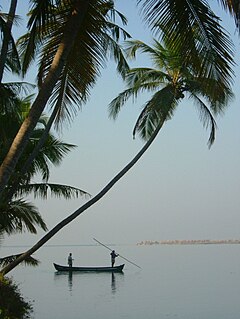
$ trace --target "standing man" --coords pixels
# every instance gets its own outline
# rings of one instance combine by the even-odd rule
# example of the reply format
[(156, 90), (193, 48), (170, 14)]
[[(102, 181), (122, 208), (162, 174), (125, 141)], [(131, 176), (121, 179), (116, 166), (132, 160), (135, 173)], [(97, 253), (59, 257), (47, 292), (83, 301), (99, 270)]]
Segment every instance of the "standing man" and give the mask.
[(69, 267), (72, 267), (73, 262), (72, 253), (69, 253), (68, 259), (68, 263)]
[(115, 253), (115, 250), (113, 250), (110, 255), (111, 255), (111, 260), (112, 268), (114, 266), (115, 262), (115, 258), (119, 256), (119, 255)]

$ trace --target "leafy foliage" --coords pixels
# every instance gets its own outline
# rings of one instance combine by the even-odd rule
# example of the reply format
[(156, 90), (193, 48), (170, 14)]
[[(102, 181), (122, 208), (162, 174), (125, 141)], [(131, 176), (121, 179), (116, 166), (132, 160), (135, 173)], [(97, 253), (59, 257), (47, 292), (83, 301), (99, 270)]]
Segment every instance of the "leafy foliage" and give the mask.
[(25, 319), (33, 317), (31, 315), (33, 311), (32, 306), (30, 303), (25, 301), (22, 296), (17, 285), (10, 279), (0, 279), (0, 318), (3, 319)]
[[(57, 127), (65, 120), (69, 121), (73, 118), (77, 111), (86, 101), (95, 82), (97, 77), (100, 73), (100, 69), (105, 66), (108, 57), (113, 57), (117, 63), (117, 70), (124, 76), (128, 66), (118, 42), (120, 38), (127, 39), (130, 35), (125, 30), (113, 22), (118, 18), (124, 26), (127, 22), (126, 18), (114, 8), (114, 2), (107, 0), (91, 0), (88, 12), (84, 18), (76, 40), (72, 48), (67, 61), (53, 91), (49, 102), (52, 107), (57, 104), (58, 108), (57, 118), (56, 116)], [(18, 42), (23, 62), (23, 72), (25, 73), (33, 60), (38, 56), (40, 61), (38, 75), (38, 85), (41, 86), (48, 73), (55, 55), (61, 43), (65, 29), (74, 6), (74, 1), (69, 0), (61, 1), (46, 1), (32, 1), (32, 6), (28, 26), (29, 32), (20, 38)]]
[(152, 47), (140, 41), (128, 41), (126, 48), (128, 54), (131, 58), (135, 58), (137, 51), (148, 54), (155, 68), (136, 68), (130, 69), (126, 76), (126, 81), (127, 89), (118, 95), (109, 105), (109, 113), (112, 118), (116, 118), (121, 108), (131, 96), (135, 99), (141, 92), (152, 92), (153, 94), (143, 107), (143, 109), (138, 118), (134, 128), (133, 135), (137, 132), (145, 139), (149, 139), (151, 135), (157, 127), (172, 118), (179, 103), (186, 95), (195, 102), (195, 104), (199, 110), (200, 119), (205, 127), (210, 127), (209, 146), (214, 142), (216, 125), (214, 116), (224, 111), (233, 95), (230, 86), (219, 81), (218, 75), (214, 73), (207, 76), (199, 75), (193, 64), (186, 63), (177, 50), (173, 50), (168, 41), (164, 46), (155, 39)]
[[(3, 267), (9, 264), (15, 260), (20, 256), (21, 256), (21, 252), (20, 254), (12, 255), (0, 258), (0, 265)], [(36, 267), (34, 266), (38, 266), (40, 262), (36, 259), (31, 256), (30, 256), (26, 258), (23, 263), (26, 265)]]
[(25, 230), (36, 234), (37, 232), (35, 225), (40, 226), (43, 230), (47, 230), (47, 227), (37, 209), (32, 204), (20, 199), (16, 200), (11, 200), (10, 202), (1, 204), (0, 209), (1, 214), (0, 215), (0, 231), (9, 234), (15, 233), (17, 232), (21, 233)]
[[(221, 25), (221, 19), (213, 13), (207, 1), (203, 0), (184, 0), (180, 1), (176, 0), (138, 0), (138, 4), (141, 4), (145, 19), (149, 24), (154, 32), (161, 35), (161, 39), (173, 50), (182, 56), (182, 60), (186, 60), (186, 63), (193, 65), (198, 71), (200, 76), (206, 77), (215, 78), (225, 86), (232, 84), (233, 72), (232, 66), (234, 65), (233, 54), (233, 44), (228, 34)], [(222, 1), (228, 8), (233, 8), (233, 1)], [(239, 10), (235, 4), (234, 8)]]
[[(36, 225), (46, 231), (47, 227), (35, 206), (23, 199), (23, 197), (33, 194), (35, 197), (39, 197), (45, 199), (50, 195), (67, 199), (84, 195), (90, 195), (81, 189), (65, 185), (47, 183), (50, 176), (50, 164), (57, 166), (61, 163), (63, 159), (75, 146), (71, 144), (64, 143), (57, 139), (49, 133), (46, 141), (38, 154), (28, 169), (26, 173), (21, 174), (21, 170), (38, 141), (41, 137), (47, 124), (47, 117), (40, 117), (39, 123), (29, 140), (26, 150), (23, 154), (19, 163), (16, 168), (15, 174), (10, 181), (4, 192), (4, 196), (0, 206), (0, 234), (6, 233), (9, 235), (13, 233), (27, 231), (35, 234), (37, 232)], [(22, 122), (29, 112), (31, 97), (28, 97), (22, 100), (16, 97), (15, 109), (8, 108), (0, 113), (0, 120), (3, 124), (0, 129), (0, 147), (1, 145), (0, 159), (4, 157), (6, 152)], [(32, 183), (32, 178), (38, 174), (42, 179), (43, 183)]]
[[(2, 47), (3, 41), (6, 38), (8, 38), (8, 45), (7, 56), (5, 62), (5, 66), (7, 70), (13, 72), (17, 74), (20, 74), (21, 68), (21, 66), (19, 58), (18, 51), (16, 47), (15, 41), (9, 29), (7, 24), (8, 14), (3, 14), (5, 13), (0, 12), (0, 30), (1, 34), (0, 41), (0, 47)], [(16, 16), (15, 15), (14, 21), (18, 22), (17, 21), (18, 17)]]

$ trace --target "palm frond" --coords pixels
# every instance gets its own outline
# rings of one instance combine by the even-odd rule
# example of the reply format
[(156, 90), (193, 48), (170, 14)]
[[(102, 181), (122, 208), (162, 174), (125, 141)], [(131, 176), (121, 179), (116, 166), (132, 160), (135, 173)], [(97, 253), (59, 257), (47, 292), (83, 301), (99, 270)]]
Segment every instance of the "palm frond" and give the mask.
[[(1, 257), (0, 260), (0, 266), (3, 267), (4, 267), (16, 260), (21, 254), (20, 252), (20, 254), (5, 256), (7, 257)], [(37, 259), (31, 256), (29, 256), (21, 263), (24, 264), (27, 266), (31, 266), (35, 267), (39, 265), (40, 263), (41, 262)]]
[(160, 70), (160, 69), (144, 68), (141, 67), (137, 68), (131, 68), (127, 74), (126, 79), (127, 86), (135, 87), (134, 88), (136, 92), (141, 86), (146, 85), (149, 83), (149, 90), (151, 89), (151, 85), (154, 83), (159, 86), (167, 82), (171, 82), (171, 77), (166, 73)]
[(134, 98), (133, 90), (134, 89), (130, 88), (128, 89), (127, 89), (122, 92), (115, 98), (111, 101), (108, 107), (109, 115), (110, 118), (116, 119), (122, 107), (132, 95)]
[(21, 199), (17, 199), (19, 200), (12, 201), (5, 205), (1, 205), (0, 210), (1, 211), (0, 218), (0, 231), (4, 231), (8, 234), (17, 233), (21, 233), (26, 230), (30, 232), (35, 234), (37, 233), (36, 226), (41, 228), (46, 231), (47, 227), (41, 216), (37, 210), (35, 206), (28, 202)]
[(166, 80), (170, 80), (169, 75), (159, 70), (148, 68), (133, 68), (128, 71), (125, 78), (128, 89), (127, 89), (122, 92), (115, 98), (111, 102), (108, 107), (109, 113), (110, 118), (116, 119), (119, 112), (121, 108), (127, 101), (131, 97), (133, 97), (133, 101), (135, 100), (140, 92), (145, 92), (154, 91), (159, 88), (166, 83)]
[(33, 194), (35, 198), (39, 198), (46, 199), (48, 198), (48, 195), (53, 196), (57, 198), (63, 197), (64, 199), (69, 200), (73, 198), (78, 198), (81, 196), (89, 197), (91, 196), (89, 193), (82, 190), (81, 189), (66, 185), (49, 183), (33, 183), (35, 184), (20, 185), (17, 191), (16, 196), (20, 196)]
[(24, 94), (24, 98), (26, 98), (25, 95), (30, 93), (35, 87), (37, 86), (33, 84), (28, 82), (23, 81), (21, 82), (6, 82), (1, 84), (6, 88), (11, 89), (14, 93), (22, 98)]
[[(127, 89), (121, 93), (110, 103), (109, 108), (110, 116), (115, 119), (121, 108), (132, 95), (136, 99), (138, 94), (145, 91), (156, 92), (145, 105), (136, 122), (133, 132), (133, 137), (138, 132), (143, 139), (149, 139), (157, 127), (162, 126), (166, 120), (171, 119), (179, 101), (185, 97), (185, 93), (190, 94), (191, 99), (194, 97), (200, 111), (200, 119), (206, 128), (210, 127), (210, 135), (208, 143), (210, 147), (215, 139), (216, 122), (212, 114), (218, 115), (224, 111), (233, 97), (233, 94), (229, 83), (219, 80), (219, 74), (216, 74), (214, 67), (204, 76), (200, 76), (192, 63), (187, 64), (181, 60), (181, 56), (175, 49), (169, 46), (169, 42), (162, 44), (155, 40), (153, 47), (146, 45), (140, 41), (128, 41), (127, 46), (127, 50), (131, 57), (135, 57), (138, 49), (143, 53), (147, 53), (151, 57), (156, 69), (146, 68), (140, 68), (130, 69), (125, 80), (127, 85)], [(210, 105), (209, 108), (203, 101)]]
[(159, 125), (163, 125), (166, 121), (171, 119), (173, 115), (177, 105), (177, 99), (175, 95), (175, 89), (169, 85), (156, 92), (146, 104), (138, 118), (133, 131), (134, 138), (137, 131), (143, 139), (148, 140)]
[(25, 82), (12, 82), (10, 83), (1, 83), (0, 86), (0, 94), (1, 98), (0, 103), (0, 111), (4, 110), (6, 112), (13, 110), (14, 110), (14, 105), (18, 103), (21, 99), (23, 95), (30, 92), (35, 86), (29, 83)]
[[(42, 146), (40, 151), (33, 161), (31, 166), (23, 177), (29, 180), (37, 173), (41, 175), (44, 181), (48, 181), (50, 174), (50, 164), (55, 166), (59, 166), (66, 155), (77, 146), (71, 144), (62, 142), (61, 140), (57, 139), (51, 134), (49, 134), (47, 140)], [(35, 130), (31, 138), (26, 150), (26, 154), (22, 154), (22, 162), (26, 161), (29, 156), (41, 137), (43, 133), (44, 129), (35, 129)]]
[(128, 58), (135, 59), (136, 57), (136, 53), (138, 50), (142, 53), (146, 53), (156, 55), (156, 50), (155, 50), (150, 46), (143, 42), (139, 40), (127, 40), (129, 41), (125, 41), (125, 49)]
[(218, 2), (220, 2), (225, 10), (229, 12), (234, 18), (236, 26), (239, 30), (237, 31), (240, 31), (240, 5), (239, 0), (218, 0)]
[[(124, 79), (126, 74), (129, 70), (129, 66), (127, 61), (124, 55), (123, 51), (118, 42), (111, 37), (107, 34), (105, 36), (105, 43), (106, 53), (109, 52), (110, 58), (114, 59), (114, 60), (116, 63), (118, 72), (122, 77)], [(126, 35), (129, 37), (130, 37), (130, 35)]]
[(200, 120), (203, 124), (203, 125), (207, 130), (210, 126), (210, 133), (208, 141), (208, 146), (211, 147), (215, 140), (215, 134), (217, 127), (215, 119), (210, 110), (204, 102), (197, 96), (193, 94), (191, 94), (190, 97), (195, 99), (194, 100), (199, 112), (199, 116)]
[[(210, 78), (197, 77), (193, 77), (188, 79), (186, 83), (186, 91), (193, 93), (195, 95), (201, 95), (210, 105), (211, 110), (213, 111), (214, 115), (222, 114), (226, 108), (230, 104), (234, 97), (232, 90), (228, 87), (223, 86), (223, 85), (214, 79)], [(204, 91), (203, 89), (204, 86)]]
[(231, 84), (234, 73), (232, 67), (234, 65), (233, 52), (233, 44), (229, 36), (220, 24), (220, 20), (211, 10), (206, 1), (197, 0), (193, 1), (185, 0), (180, 1), (176, 0), (139, 0), (138, 2), (142, 7), (142, 11), (147, 21), (155, 32), (161, 35), (163, 40), (169, 44), (172, 48), (182, 56), (182, 60), (195, 66), (200, 74), (207, 77), (210, 71), (216, 74), (219, 80), (227, 85)]
[[(52, 94), (50, 101), (50, 106), (59, 105), (60, 109), (57, 118), (57, 128), (65, 120), (71, 121), (78, 110), (86, 101), (90, 94), (90, 90), (94, 85), (98, 76), (100, 75), (100, 71), (105, 65), (109, 57), (113, 57), (117, 63), (117, 69), (123, 77), (128, 67), (128, 65), (118, 42), (120, 38), (125, 39), (130, 36), (125, 30), (114, 23), (111, 19), (115, 20), (116, 16), (120, 17), (122, 22), (126, 23), (124, 16), (114, 9), (114, 1), (106, 0), (91, 0), (88, 11), (82, 22), (82, 26), (79, 31), (78, 35), (67, 61)], [(54, 6), (54, 2), (45, 0), (43, 4), (39, 5), (34, 1), (34, 7), (31, 13), (33, 16), (29, 25), (30, 30), (28, 34), (21, 38), (19, 42), (21, 54), (25, 62), (23, 63), (25, 71), (35, 55), (39, 54), (40, 60), (38, 76), (38, 83), (40, 87), (49, 71), (51, 64), (63, 37), (65, 27), (67, 23), (73, 7), (73, 1), (64, 1), (64, 4)], [(63, 87), (63, 82), (65, 86), (64, 92), (65, 96), (62, 100), (62, 102), (57, 104), (59, 94)], [(51, 18), (51, 14), (54, 14), (54, 18)]]
[[(18, 74), (20, 73), (21, 67), (20, 61), (17, 48), (16, 47), (15, 41), (8, 27), (6, 22), (3, 17), (3, 15), (1, 15), (0, 18), (0, 30), (3, 36), (4, 37), (8, 38), (8, 48), (7, 57), (5, 63), (5, 67), (15, 73)], [(8, 14), (7, 16), (6, 14), (6, 20), (7, 18)]]
[[(84, 85), (81, 80), (78, 72), (77, 65), (75, 70), (69, 69), (67, 64), (63, 72), (59, 79), (59, 80), (54, 89), (51, 97), (49, 100), (49, 105), (56, 107), (58, 109), (55, 120), (55, 129), (60, 130), (63, 124), (67, 122), (71, 123), (77, 112), (81, 107), (83, 103), (85, 103), (88, 97), (89, 92)], [(71, 105), (71, 108), (68, 106)]]
[(22, 58), (22, 71), (24, 76), (32, 62), (35, 58), (39, 49), (43, 42), (43, 35), (39, 30), (44, 29), (45, 35), (47, 31), (47, 28), (45, 28), (46, 24), (51, 23), (56, 18), (54, 13), (56, 9), (52, 0), (42, 0), (44, 1), (31, 0), (31, 9), (29, 14), (30, 16), (27, 27), (31, 31), (26, 35), (20, 37), (17, 43), (20, 49), (20, 55)]

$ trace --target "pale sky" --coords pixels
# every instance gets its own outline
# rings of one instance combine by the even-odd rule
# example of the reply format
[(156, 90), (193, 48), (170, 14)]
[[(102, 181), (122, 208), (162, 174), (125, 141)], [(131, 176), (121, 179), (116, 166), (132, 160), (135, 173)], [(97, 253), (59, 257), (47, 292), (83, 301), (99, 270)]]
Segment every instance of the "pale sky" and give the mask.
[[(234, 92), (236, 96), (223, 117), (217, 119), (218, 128), (214, 145), (209, 151), (207, 144), (209, 131), (202, 127), (197, 110), (187, 99), (180, 105), (173, 119), (165, 124), (157, 139), (140, 161), (114, 187), (106, 196), (57, 234), (48, 244), (94, 244), (92, 238), (94, 237), (105, 243), (132, 244), (145, 240), (188, 239), (240, 239), (240, 216), (239, 212), (240, 200), (240, 142), (239, 69), (237, 66)], [(103, 72), (92, 92), (90, 101), (84, 106), (71, 126), (66, 129), (60, 137), (66, 142), (78, 145), (78, 148), (68, 155), (61, 166), (52, 170), (50, 182), (66, 184), (81, 188), (94, 196), (128, 163), (143, 145), (139, 137), (132, 139), (132, 129), (146, 97), (142, 96), (133, 104), (131, 100), (126, 104), (115, 122), (109, 119), (107, 109), (109, 103), (125, 87), (117, 73), (112, 61)], [(50, 229), (87, 201), (84, 197), (79, 199), (68, 201), (56, 199), (46, 201), (34, 200)], [(140, 22), (135, 5), (136, 1), (120, 0), (116, 1), (118, 9), (127, 16), (130, 25), (126, 28), (133, 38), (151, 43), (151, 33)], [(40, 230), (37, 235), (22, 234), (5, 238), (3, 245), (32, 245), (44, 234)], [(234, 34), (234, 25), (232, 20), (227, 20), (224, 14), (224, 24)], [(239, 37), (235, 34), (234, 39), (237, 49), (237, 62), (239, 62)], [(33, 82), (37, 70), (33, 68), (26, 80)], [(141, 57), (137, 63), (141, 66), (149, 65), (147, 58)], [(25, 1), (18, 9), (19, 16), (24, 12)], [(3, 8), (9, 0), (1, 0)], [(11, 81), (11, 76), (7, 75), (4, 80)]]

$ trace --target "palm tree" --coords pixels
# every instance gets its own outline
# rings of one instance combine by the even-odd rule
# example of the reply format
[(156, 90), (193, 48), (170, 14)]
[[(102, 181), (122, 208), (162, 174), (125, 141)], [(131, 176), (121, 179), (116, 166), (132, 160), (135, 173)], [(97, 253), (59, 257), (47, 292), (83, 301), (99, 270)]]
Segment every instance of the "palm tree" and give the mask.
[[(200, 112), (200, 118), (203, 122), (204, 126), (210, 127), (209, 146), (211, 146), (215, 138), (215, 130), (216, 126), (214, 116), (224, 111), (224, 109), (233, 95), (230, 86), (219, 81), (218, 74), (214, 73), (210, 74), (206, 77), (200, 76), (197, 69), (187, 61), (176, 51), (172, 50), (171, 45), (167, 42), (163, 45), (155, 39), (152, 47), (140, 41), (131, 41), (127, 42), (127, 51), (130, 58), (134, 58), (138, 50), (149, 55), (154, 64), (155, 68), (136, 68), (129, 71), (126, 77), (127, 89), (118, 95), (111, 103), (109, 107), (111, 117), (116, 118), (121, 108), (130, 97), (136, 98), (140, 92), (146, 91), (155, 92), (151, 99), (146, 103), (137, 121), (133, 131), (133, 136), (137, 131), (144, 139), (148, 139), (159, 124), (171, 119), (178, 104), (186, 95), (195, 102)], [(198, 55), (201, 59), (201, 54)], [(211, 105), (208, 108), (207, 104)]]
[[(0, 168), (0, 194), (2, 193), (26, 145), (28, 140), (50, 97), (52, 104), (58, 100), (59, 92), (64, 86), (65, 95), (58, 113), (62, 116), (61, 118), (72, 113), (63, 107), (72, 102), (80, 104), (85, 101), (102, 65), (104, 65), (108, 52), (112, 53), (118, 62), (118, 70), (124, 71), (127, 67), (126, 62), (117, 43), (120, 33), (125, 37), (129, 35), (111, 21), (111, 15), (116, 13), (113, 1), (109, 0), (90, 0), (86, 1), (82, 0), (72, 1), (67, 0), (58, 2), (54, 6), (52, 1), (47, 0), (45, 1), (37, 1), (31, 12), (29, 23), (30, 33), (20, 40), (24, 48), (25, 46), (23, 68), (24, 72), (34, 56), (38, 47), (43, 43), (44, 45), (39, 73), (39, 92), (32, 106), (28, 116), (23, 123), (10, 148)], [(117, 12), (124, 23), (127, 21), (121, 14)]]
[[(51, 98), (49, 102), (52, 112), (42, 136), (28, 160), (22, 169), (22, 172), (26, 171), (38, 152), (45, 140), (54, 122), (57, 130), (66, 120), (70, 122), (82, 104), (85, 103), (90, 92), (89, 88), (93, 86), (96, 80), (96, 75), (100, 73), (99, 66), (104, 63), (108, 51), (112, 52), (117, 63), (118, 71), (123, 75), (128, 66), (117, 42), (119, 40), (118, 29), (122, 33), (124, 38), (129, 37), (127, 33), (112, 22), (108, 26), (109, 31), (104, 34), (101, 41), (106, 53), (99, 57), (100, 61), (96, 60), (96, 56), (91, 56), (95, 46), (94, 41), (90, 38), (88, 44), (77, 43), (69, 56), (68, 61), (55, 87)], [(54, 25), (50, 20), (49, 24), (45, 24), (41, 31), (44, 37), (44, 46), (41, 55), (41, 62), (39, 67), (38, 80), (39, 87), (40, 87), (47, 72), (50, 67), (49, 62), (54, 56), (56, 45), (56, 41), (59, 41), (59, 28), (63, 27), (57, 23), (60, 19), (55, 15), (56, 21)], [(23, 70), (24, 74), (36, 52), (29, 53), (34, 32), (30, 32), (18, 40), (22, 52), (24, 69)], [(127, 23), (125, 17), (118, 13), (123, 23)], [(81, 37), (86, 38), (85, 29), (83, 28)], [(48, 39), (45, 37), (49, 29), (52, 29)], [(79, 51), (85, 59), (78, 59)], [(88, 68), (90, 63), (91, 69)]]
[(153, 48), (139, 41), (133, 41), (128, 43), (128, 54), (134, 57), (137, 50), (141, 50), (145, 53), (149, 53), (154, 64), (155, 68), (139, 68), (131, 69), (126, 76), (127, 89), (112, 101), (109, 106), (111, 116), (115, 118), (127, 99), (132, 96), (136, 98), (143, 91), (149, 91), (154, 93), (148, 102), (146, 102), (134, 128), (134, 134), (137, 132), (147, 141), (141, 150), (100, 192), (72, 214), (60, 222), (32, 247), (11, 264), (1, 270), (2, 274), (5, 274), (15, 267), (20, 262), (29, 256), (47, 242), (52, 237), (65, 226), (98, 201), (131, 169), (151, 145), (165, 122), (171, 119), (180, 101), (187, 95), (196, 102), (200, 112), (200, 118), (206, 126), (210, 125), (210, 129), (209, 146), (213, 143), (215, 136), (215, 131), (216, 125), (214, 116), (223, 111), (232, 95), (231, 89), (227, 86), (224, 88), (220, 82), (214, 78), (199, 77), (193, 66), (182, 63), (182, 59), (173, 51), (169, 50), (167, 44), (164, 46), (155, 40)]
[[(137, 2), (141, 7), (144, 18), (156, 35), (160, 35), (163, 41), (168, 41), (170, 47), (197, 68), (200, 75), (207, 77), (207, 75), (217, 77), (225, 85), (231, 84), (233, 73), (232, 66), (234, 65), (233, 54), (233, 45), (228, 33), (221, 27), (221, 19), (215, 15), (207, 1), (203, 0), (185, 0), (181, 1), (175, 0), (138, 0)], [(235, 1), (220, 0), (218, 1), (234, 18), (237, 26), (239, 29), (239, 20), (240, 10), (239, 1)], [(199, 60), (199, 52), (202, 58)]]
[[(47, 199), (50, 192), (57, 197), (61, 197), (68, 199), (82, 195), (90, 195), (81, 189), (69, 186), (49, 183), (50, 171), (50, 163), (56, 166), (60, 164), (64, 156), (70, 152), (75, 146), (70, 144), (64, 143), (56, 139), (52, 134), (48, 134), (48, 138), (42, 146), (40, 151), (29, 167), (27, 172), (22, 175), (21, 168), (29, 156), (41, 137), (46, 125), (47, 118), (42, 117), (34, 131), (27, 148), (16, 167), (15, 175), (13, 175), (3, 193), (2, 200), (0, 204), (0, 233), (2, 237), (5, 234), (11, 235), (13, 233), (21, 233), (26, 230), (35, 234), (37, 233), (36, 225), (46, 231), (47, 227), (36, 207), (24, 199), (27, 195), (32, 194), (36, 197)], [(2, 124), (0, 130), (0, 159), (4, 157), (4, 153), (13, 138), (21, 123), (27, 115), (29, 110), (31, 97), (28, 97), (23, 100), (19, 100), (14, 109), (8, 109), (7, 111), (0, 113), (0, 121)], [(0, 259), (0, 264), (5, 265), (18, 258), (20, 254), (5, 257)], [(31, 182), (36, 173), (42, 177), (42, 183), (33, 183)], [(28, 264), (35, 265), (39, 262), (30, 256), (24, 261)]]
[[(55, 138), (52, 134), (48, 134), (48, 137), (37, 156), (28, 168), (28, 171), (23, 174), (21, 168), (28, 159), (45, 130), (48, 121), (47, 117), (42, 116), (30, 139), (25, 153), (22, 154), (19, 164), (16, 167), (15, 174), (10, 181), (8, 186), (4, 192), (4, 198), (8, 201), (14, 196), (18, 196), (24, 194), (29, 194), (29, 192), (34, 192), (37, 197), (38, 194), (45, 198), (47, 195), (47, 189), (57, 196), (63, 196), (67, 199), (71, 198), (71, 196), (88, 195), (88, 193), (76, 188), (68, 186), (49, 183), (50, 171), (49, 165), (59, 166), (65, 155), (66, 155), (77, 146), (65, 143)], [(21, 124), (27, 116), (31, 103), (31, 95), (22, 100), (19, 99), (13, 110), (11, 109), (0, 114), (0, 121), (2, 124), (0, 131), (1, 140), (0, 145), (1, 150), (0, 155), (0, 160), (4, 157), (9, 145), (17, 132)], [(30, 182), (37, 173), (42, 177), (43, 183), (41, 184), (31, 184)]]

